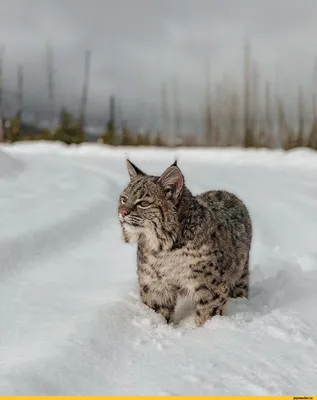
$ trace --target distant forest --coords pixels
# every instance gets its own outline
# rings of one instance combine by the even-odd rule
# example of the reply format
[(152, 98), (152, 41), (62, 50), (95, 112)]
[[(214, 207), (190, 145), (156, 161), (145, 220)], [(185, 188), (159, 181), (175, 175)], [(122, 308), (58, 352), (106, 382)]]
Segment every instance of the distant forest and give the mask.
[[(58, 120), (46, 127), (38, 121), (29, 122), (24, 120), (23, 97), (24, 78), (22, 66), (18, 66), (17, 83), (18, 90), (16, 98), (17, 106), (14, 115), (5, 116), (5, 92), (2, 85), (2, 69), (3, 61), (0, 54), (0, 141), (13, 142), (24, 140), (40, 140), (61, 141), (68, 144), (77, 144), (94, 141), (116, 146), (124, 145), (143, 146), (187, 146), (256, 147), (292, 149), (298, 147), (308, 147), (317, 150), (317, 102), (316, 98), (317, 80), (317, 64), (312, 67), (312, 82), (313, 92), (310, 105), (304, 99), (302, 85), (298, 85), (296, 104), (296, 114), (287, 112), (286, 99), (279, 95), (270, 81), (261, 80), (258, 66), (252, 56), (251, 47), (248, 41), (244, 49), (243, 81), (242, 90), (226, 77), (211, 88), (210, 79), (210, 68), (206, 68), (204, 79), (205, 89), (203, 106), (199, 123), (203, 132), (198, 133), (194, 128), (192, 132), (184, 131), (184, 120), (191, 117), (182, 110), (176, 87), (173, 92), (173, 103), (171, 108), (166, 99), (166, 85), (162, 84), (161, 105), (155, 111), (162, 124), (159, 130), (152, 127), (137, 126), (136, 121), (121, 120), (116, 107), (116, 98), (113, 94), (109, 99), (107, 117), (99, 131), (91, 133), (86, 120), (89, 91), (89, 83), (91, 52), (86, 50), (84, 61), (84, 76), (82, 94), (79, 100), (80, 108), (78, 115), (72, 115), (65, 107), (60, 110)], [(54, 72), (52, 48), (47, 46), (48, 100), (51, 104), (52, 114), (55, 109), (54, 88)]]

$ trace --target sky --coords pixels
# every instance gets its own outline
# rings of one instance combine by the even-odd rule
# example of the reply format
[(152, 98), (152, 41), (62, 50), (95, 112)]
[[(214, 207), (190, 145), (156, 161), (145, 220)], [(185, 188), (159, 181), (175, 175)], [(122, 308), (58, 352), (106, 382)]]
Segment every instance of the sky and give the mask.
[(108, 98), (112, 93), (116, 95), (122, 116), (142, 113), (145, 118), (154, 118), (161, 106), (163, 85), (166, 85), (167, 104), (172, 104), (175, 84), (178, 88), (178, 98), (184, 110), (199, 111), (205, 96), (206, 69), (208, 64), (212, 90), (221, 79), (232, 80), (241, 86), (243, 71), (243, 51), (245, 40), (251, 40), (252, 54), (258, 65), (260, 81), (267, 79), (278, 84), (278, 90), (288, 99), (294, 100), (298, 84), (302, 83), (304, 93), (310, 96), (314, 63), (317, 55), (317, 0), (311, 0), (89, 0), (1, 0), (0, 25), (0, 44), (3, 48), (4, 87), (7, 94), (7, 103), (14, 104), (17, 84), (17, 69), (19, 64), (23, 65), (24, 83), (23, 103), (26, 109), (48, 110), (49, 106), (46, 70), (46, 44), (50, 41), (53, 51), (56, 104), (58, 108), (63, 104), (74, 110), (78, 110), (84, 72), (84, 53), (88, 48), (91, 52), (91, 68), (88, 109), (91, 116), (102, 119), (108, 108)]

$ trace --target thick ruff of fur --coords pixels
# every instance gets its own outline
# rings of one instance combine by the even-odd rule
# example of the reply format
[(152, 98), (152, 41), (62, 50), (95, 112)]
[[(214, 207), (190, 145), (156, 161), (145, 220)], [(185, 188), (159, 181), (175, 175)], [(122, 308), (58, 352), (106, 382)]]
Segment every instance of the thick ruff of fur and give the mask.
[(137, 269), (141, 300), (148, 306), (165, 317), (170, 323), (178, 295), (190, 295), (196, 302), (196, 324), (198, 328), (215, 315), (222, 315), (224, 307), (229, 297), (248, 297), (249, 279), (249, 257), (252, 235), (252, 226), (250, 216), (246, 207), (240, 199), (233, 194), (225, 191), (209, 191), (194, 197), (185, 185), (184, 177), (176, 162), (165, 171), (160, 177), (147, 175), (127, 160), (130, 183), (120, 195), (118, 210), (124, 241), (128, 243), (137, 243)]

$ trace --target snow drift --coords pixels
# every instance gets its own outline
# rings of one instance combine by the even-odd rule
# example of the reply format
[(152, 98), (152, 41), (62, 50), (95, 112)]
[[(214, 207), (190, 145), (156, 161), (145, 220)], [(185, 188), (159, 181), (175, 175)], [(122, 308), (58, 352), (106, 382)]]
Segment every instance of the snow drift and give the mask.
[[(311, 395), (316, 392), (317, 342), (317, 206), (317, 154), (303, 149), (287, 153), (281, 151), (225, 149), (213, 150), (114, 149), (92, 145), (68, 147), (57, 144), (34, 143), (1, 146), (0, 153), (0, 389), (1, 395), (236, 395)], [(176, 324), (168, 327), (162, 318), (141, 304), (137, 292), (135, 265), (135, 248), (121, 242), (119, 226), (116, 219), (117, 197), (128, 180), (124, 159), (127, 153), (135, 163), (148, 172), (159, 173), (178, 156), (187, 183), (194, 193), (214, 188), (233, 191), (247, 204), (253, 220), (254, 236), (251, 255), (251, 295), (249, 300), (231, 300), (223, 317), (216, 317), (200, 329), (195, 329), (190, 301), (181, 301), (178, 307)], [(12, 175), (8, 171), (20, 172)]]
[(23, 167), (23, 163), (17, 159), (8, 154), (4, 151), (0, 149), (0, 178), (4, 176), (8, 176), (20, 172)]

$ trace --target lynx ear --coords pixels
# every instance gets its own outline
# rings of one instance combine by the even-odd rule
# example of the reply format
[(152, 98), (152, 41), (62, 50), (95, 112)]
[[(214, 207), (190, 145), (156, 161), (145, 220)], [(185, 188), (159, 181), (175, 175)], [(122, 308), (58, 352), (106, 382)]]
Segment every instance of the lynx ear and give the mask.
[(134, 179), (135, 178), (139, 175), (145, 176), (144, 175), (146, 174), (142, 171), (135, 165), (129, 160), (127, 158), (126, 163), (127, 167), (130, 178), (130, 180)]
[(163, 187), (166, 191), (170, 188), (178, 197), (178, 195), (181, 191), (184, 185), (184, 179), (181, 171), (174, 163), (173, 165), (166, 169), (159, 179), (158, 181)]

